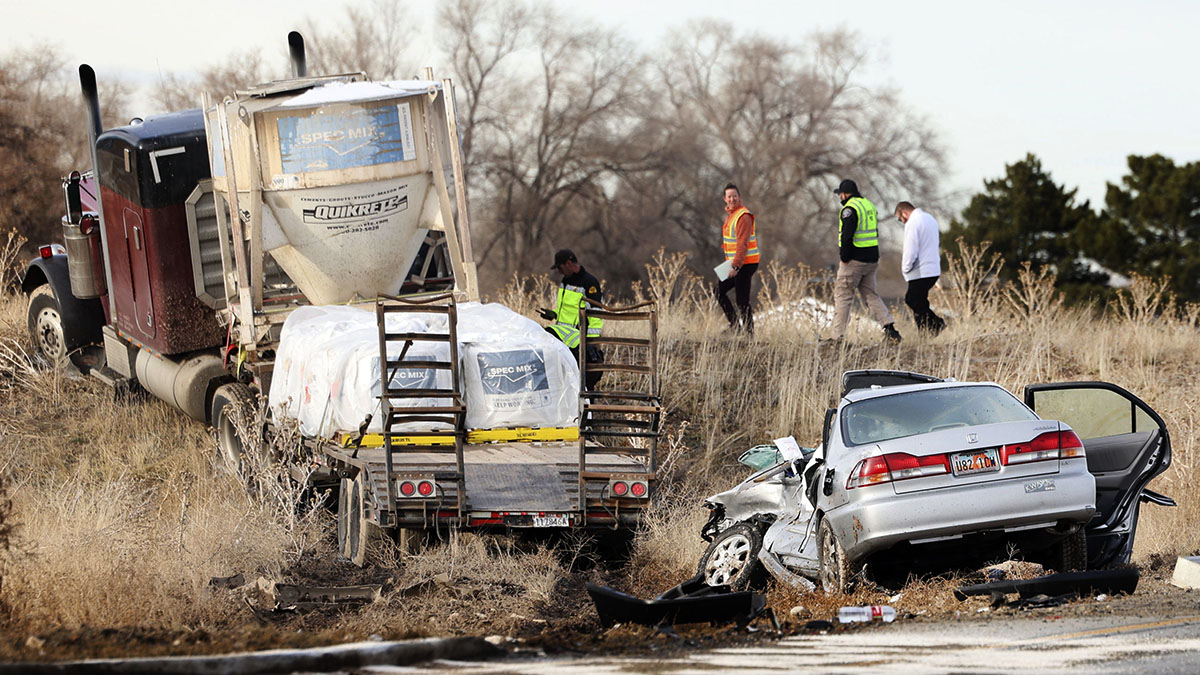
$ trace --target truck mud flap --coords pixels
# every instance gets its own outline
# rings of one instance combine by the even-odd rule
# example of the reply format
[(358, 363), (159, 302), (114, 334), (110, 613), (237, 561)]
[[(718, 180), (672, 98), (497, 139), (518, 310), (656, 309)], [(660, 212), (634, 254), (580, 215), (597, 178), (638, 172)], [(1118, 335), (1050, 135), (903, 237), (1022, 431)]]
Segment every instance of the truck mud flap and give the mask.
[(1132, 594), (1136, 589), (1141, 574), (1135, 567), (1125, 569), (1088, 571), (1054, 574), (1026, 580), (1007, 580), (964, 586), (955, 589), (954, 595), (960, 602), (969, 596), (986, 595), (999, 596), (1014, 593), (1025, 599), (1040, 595), (1053, 596), (1075, 595), (1080, 596), (1102, 593), (1112, 594), (1125, 593)]
[(764, 596), (748, 591), (732, 592), (726, 587), (713, 587), (706, 584), (701, 574), (648, 601), (602, 586), (587, 583), (587, 591), (595, 606), (602, 626), (607, 627), (620, 623), (633, 623), (650, 626), (702, 623), (718, 624), (733, 623), (744, 626), (765, 613), (769, 613)]

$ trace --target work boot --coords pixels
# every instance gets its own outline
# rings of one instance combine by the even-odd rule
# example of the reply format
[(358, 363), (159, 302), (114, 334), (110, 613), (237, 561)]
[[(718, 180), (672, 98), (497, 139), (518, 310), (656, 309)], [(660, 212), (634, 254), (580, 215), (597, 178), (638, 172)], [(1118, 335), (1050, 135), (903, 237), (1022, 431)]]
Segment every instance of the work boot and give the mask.
[(883, 327), (886, 341), (897, 343), (901, 342), (902, 338), (900, 334), (895, 328), (894, 323), (889, 323)]

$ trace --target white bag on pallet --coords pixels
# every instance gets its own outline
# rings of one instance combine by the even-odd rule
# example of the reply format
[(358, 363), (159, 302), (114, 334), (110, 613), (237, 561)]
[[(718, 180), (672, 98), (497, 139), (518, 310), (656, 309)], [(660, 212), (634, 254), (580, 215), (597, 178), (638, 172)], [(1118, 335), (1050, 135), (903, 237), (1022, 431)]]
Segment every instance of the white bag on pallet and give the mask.
[(580, 377), (577, 363), (569, 349), (535, 322), (502, 305), (469, 303), (460, 306), (458, 330), (467, 414), (467, 425), (471, 429), (574, 426), (578, 423)]
[[(466, 303), (458, 305), (458, 343), (468, 428), (498, 428), (520, 426), (570, 426), (578, 422), (579, 369), (569, 349), (534, 322), (499, 304)], [(346, 306), (312, 306), (296, 309), (283, 325), (268, 400), (273, 412), (298, 420), (302, 434), (332, 438), (337, 431), (356, 431), (368, 413), (373, 417), (367, 431), (382, 432), (380, 409), (379, 341), (374, 311)], [(392, 385), (413, 388), (451, 388), (450, 373), (446, 370), (416, 368), (398, 370), (392, 374)], [(438, 314), (388, 315), (388, 331), (446, 333), (446, 317)], [(449, 360), (449, 349), (445, 343), (414, 341), (404, 357), (409, 360)], [(447, 398), (396, 399), (394, 405), (411, 407), (445, 405)], [(425, 422), (404, 424), (396, 430), (415, 431), (445, 427), (439, 424)], [(389, 358), (398, 358), (404, 343), (390, 342)]]
[[(357, 431), (367, 414), (373, 415), (368, 431), (379, 432), (383, 428), (378, 397), (381, 391), (379, 363), (379, 339), (374, 311), (346, 306), (311, 306), (298, 308), (289, 316), (282, 329), (268, 401), (273, 411), (298, 420), (301, 432), (309, 436), (332, 437), (337, 431)], [(449, 371), (420, 368), (399, 370), (393, 374), (393, 383), (412, 388), (450, 388)], [(414, 342), (404, 358), (414, 360), (449, 360), (448, 345), (428, 342)], [(395, 332), (426, 332), (431, 316), (390, 315), (388, 329)], [(438, 399), (404, 399), (406, 406), (439, 405)], [(425, 423), (406, 425), (409, 429), (431, 429), (438, 425)], [(389, 358), (397, 358), (403, 345), (392, 343)]]

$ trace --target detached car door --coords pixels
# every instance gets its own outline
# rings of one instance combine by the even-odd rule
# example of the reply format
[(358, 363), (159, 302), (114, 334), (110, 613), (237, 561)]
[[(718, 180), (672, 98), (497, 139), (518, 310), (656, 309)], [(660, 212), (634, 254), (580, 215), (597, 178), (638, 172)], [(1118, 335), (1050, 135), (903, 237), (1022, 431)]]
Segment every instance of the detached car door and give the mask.
[(1127, 563), (1131, 554), (1142, 492), (1150, 480), (1167, 469), (1171, 461), (1171, 449), (1168, 430), (1161, 417), (1142, 400), (1119, 386), (1104, 382), (1073, 382), (1032, 385), (1025, 388), (1025, 402), (1040, 418), (1060, 421), (1070, 426), (1083, 441), (1089, 471), (1096, 478), (1097, 512), (1087, 527), (1089, 569)]

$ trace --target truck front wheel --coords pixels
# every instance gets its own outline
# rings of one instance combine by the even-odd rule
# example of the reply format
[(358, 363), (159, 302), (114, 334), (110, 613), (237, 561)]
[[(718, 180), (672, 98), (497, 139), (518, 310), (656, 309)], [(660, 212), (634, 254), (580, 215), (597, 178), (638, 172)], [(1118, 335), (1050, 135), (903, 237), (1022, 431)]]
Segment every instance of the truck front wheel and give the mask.
[(68, 353), (64, 333), (62, 316), (59, 305), (50, 286), (43, 285), (36, 288), (31, 294), (27, 317), (29, 330), (35, 353), (49, 365), (55, 368), (64, 367), (68, 361)]
[(250, 430), (255, 422), (256, 402), (254, 392), (246, 385), (238, 381), (222, 385), (215, 391), (212, 399), (210, 421), (216, 432), (218, 451), (218, 462), (232, 472), (241, 473), (246, 469), (245, 462), (248, 455), (244, 434)]

